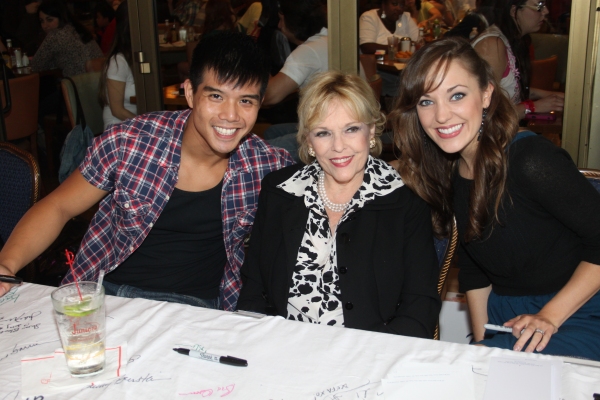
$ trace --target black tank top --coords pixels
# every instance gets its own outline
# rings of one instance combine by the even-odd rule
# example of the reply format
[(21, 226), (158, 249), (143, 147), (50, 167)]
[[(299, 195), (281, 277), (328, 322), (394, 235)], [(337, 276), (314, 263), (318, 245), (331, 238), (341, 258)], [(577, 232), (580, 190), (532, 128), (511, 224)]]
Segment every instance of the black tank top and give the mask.
[(222, 180), (215, 188), (199, 192), (188, 192), (175, 188), (166, 206), (141, 246), (115, 270), (106, 276), (106, 280), (115, 284), (124, 284), (151, 291), (179, 293), (205, 299), (216, 298), (219, 294), (219, 285), (222, 278), (226, 261), (221, 212), (221, 200)]

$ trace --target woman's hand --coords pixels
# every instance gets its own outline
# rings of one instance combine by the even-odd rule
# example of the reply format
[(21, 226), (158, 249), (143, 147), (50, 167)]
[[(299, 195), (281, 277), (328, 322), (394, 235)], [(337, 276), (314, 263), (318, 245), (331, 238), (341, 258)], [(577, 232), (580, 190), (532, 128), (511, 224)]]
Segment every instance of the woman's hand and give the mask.
[(564, 93), (556, 92), (549, 92), (549, 95), (538, 100), (534, 101), (535, 107), (535, 111), (539, 113), (546, 113), (552, 111), (563, 111), (564, 105)]
[(506, 322), (504, 326), (512, 327), (514, 336), (518, 338), (517, 342), (513, 348), (514, 351), (521, 351), (527, 342), (531, 339), (530, 343), (525, 350), (525, 352), (533, 352), (534, 350), (541, 352), (547, 345), (553, 334), (558, 333), (558, 327), (547, 318), (539, 313), (534, 315), (526, 314), (518, 316)]

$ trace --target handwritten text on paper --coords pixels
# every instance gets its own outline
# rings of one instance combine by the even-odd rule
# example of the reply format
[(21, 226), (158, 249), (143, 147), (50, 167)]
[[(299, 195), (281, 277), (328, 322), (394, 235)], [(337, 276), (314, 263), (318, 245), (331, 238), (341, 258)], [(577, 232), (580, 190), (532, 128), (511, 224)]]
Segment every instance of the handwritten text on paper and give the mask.
[(0, 335), (10, 333), (14, 333), (23, 330), (32, 328), (37, 330), (41, 324), (40, 322), (35, 323), (34, 320), (43, 313), (40, 311), (34, 311), (32, 312), (24, 312), (17, 316), (11, 317), (6, 317), (0, 313)]

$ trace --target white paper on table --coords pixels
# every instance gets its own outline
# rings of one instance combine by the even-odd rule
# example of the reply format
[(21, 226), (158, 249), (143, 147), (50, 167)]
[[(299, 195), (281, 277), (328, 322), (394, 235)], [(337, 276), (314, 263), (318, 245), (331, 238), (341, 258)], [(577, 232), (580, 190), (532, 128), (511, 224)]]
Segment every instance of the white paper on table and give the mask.
[(429, 363), (403, 363), (397, 367), (382, 380), (383, 391), (385, 399), (421, 400), (426, 399), (443, 398), (449, 400), (475, 400), (473, 377), (470, 365), (444, 365)]
[(54, 354), (35, 356), (29, 356), (21, 359), (21, 394), (23, 398), (60, 393), (69, 390), (90, 386), (92, 383), (97, 385), (125, 375), (125, 367), (127, 363), (126, 344), (123, 345), (106, 348), (106, 359), (104, 371), (100, 374), (87, 377), (76, 378), (72, 377), (67, 367), (63, 349), (57, 349)]
[(516, 357), (491, 357), (489, 370), (485, 393), (484, 400), (497, 400), (509, 398), (513, 400), (558, 400), (561, 388), (560, 383), (562, 371), (562, 361), (556, 360), (545, 360)]

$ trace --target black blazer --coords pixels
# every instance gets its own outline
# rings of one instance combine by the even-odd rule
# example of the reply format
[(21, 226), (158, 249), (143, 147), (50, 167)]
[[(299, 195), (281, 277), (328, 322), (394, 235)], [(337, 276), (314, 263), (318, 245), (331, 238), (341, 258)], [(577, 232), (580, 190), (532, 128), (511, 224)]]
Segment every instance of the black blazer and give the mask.
[[(433, 337), (441, 305), (437, 290), (439, 269), (434, 247), (429, 206), (404, 185), (388, 195), (379, 197), (367, 204), (337, 228), (337, 260), (345, 327), (427, 338)], [(295, 196), (275, 187), (295, 174), (302, 166), (294, 165), (269, 174), (263, 179), (257, 212), (252, 231), (249, 250), (241, 271), (243, 286), (237, 305), (238, 309), (287, 317), (287, 301), (297, 256), (310, 211), (304, 206), (304, 198)]]

